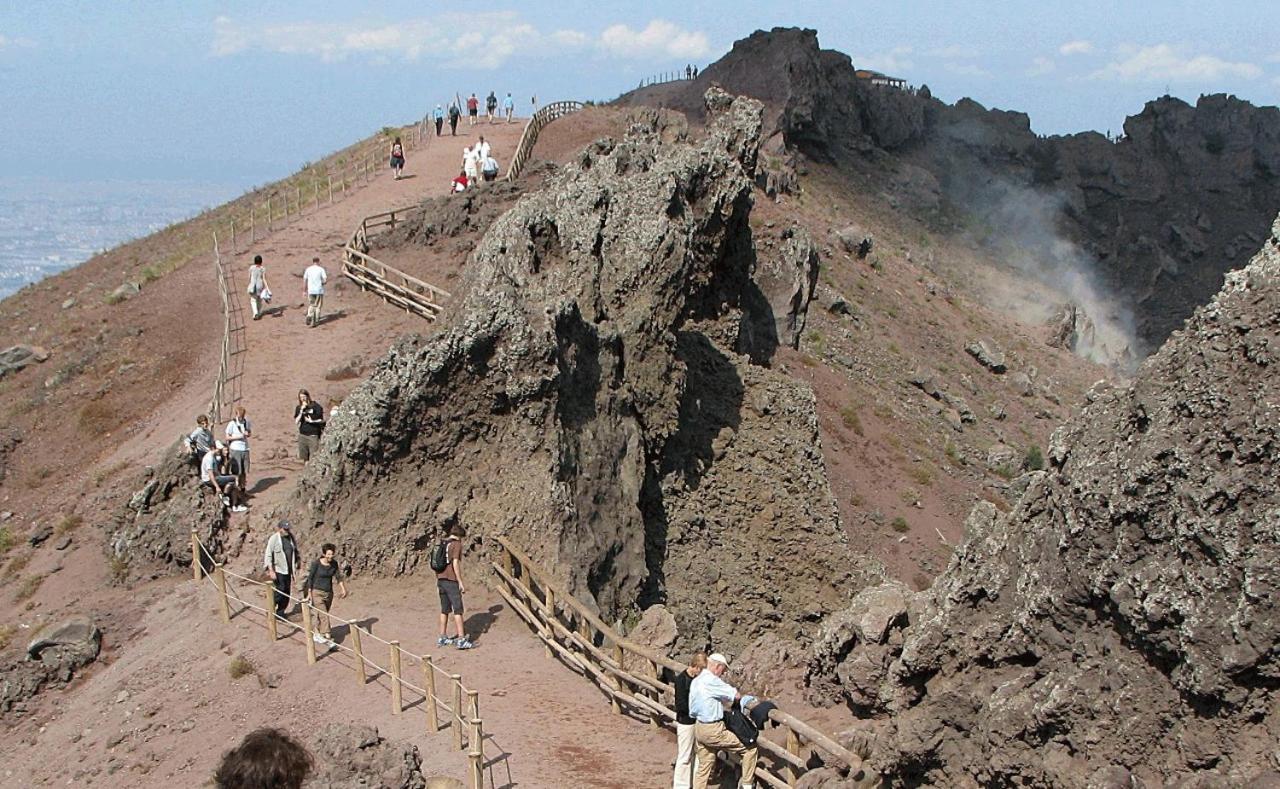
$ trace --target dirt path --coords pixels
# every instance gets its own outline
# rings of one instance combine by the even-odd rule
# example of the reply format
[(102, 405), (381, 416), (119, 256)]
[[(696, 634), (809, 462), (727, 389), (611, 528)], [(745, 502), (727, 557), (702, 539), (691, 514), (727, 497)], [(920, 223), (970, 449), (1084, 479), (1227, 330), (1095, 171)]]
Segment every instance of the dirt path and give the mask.
[[(119, 604), (135, 610), (133, 632), (109, 631), (103, 658), (79, 685), (28, 717), (0, 752), (7, 756), (0, 783), (156, 786), (202, 785), (223, 752), (256, 725), (280, 725), (303, 737), (331, 720), (375, 724), (386, 738), (409, 740), (421, 750), (426, 774), (464, 775), (465, 761), (447, 730), (428, 735), (421, 701), (408, 694), (406, 713), (393, 717), (384, 676), (359, 686), (347, 656), (337, 652), (308, 668), (299, 634), (271, 645), (257, 617), (239, 616), (227, 627), (219, 622), (210, 588), (164, 579), (120, 596)], [(232, 522), (250, 532), (236, 569), (255, 567), (271, 525), (269, 513), (290, 493), (298, 471), (292, 410), (298, 388), (306, 388), (325, 406), (344, 397), (359, 380), (334, 369), (373, 362), (404, 331), (431, 332), (432, 325), (388, 307), (341, 278), (339, 248), (362, 217), (446, 193), (471, 132), (487, 136), (500, 162), (510, 159), (522, 125), (463, 126), (458, 138), (438, 138), (408, 155), (407, 178), (395, 182), (385, 171), (360, 191), (277, 232), (232, 259), (235, 271), (245, 271), (254, 253), (263, 255), (276, 301), (268, 317), (248, 322), (240, 392), (254, 429), (250, 481), (253, 509)], [(480, 568), (471, 568), (468, 627), (479, 640), (475, 652), (434, 649), (435, 596), (427, 580), (352, 579), (352, 597), (340, 602), (340, 612), (365, 622), (382, 638), (398, 638), (409, 652), (438, 652), (439, 663), (478, 690), (486, 731), (487, 778), (491, 787), (658, 786), (668, 779), (671, 747), (667, 735), (611, 713), (607, 700), (587, 682), (548, 657), (518, 618), (478, 582)], [(143, 429), (123, 441), (104, 465), (146, 463), (202, 410), (209, 390), (204, 379), (179, 386)], [(307, 328), (301, 270), (319, 255), (330, 276), (323, 323)], [(84, 577), (76, 569), (102, 560), (82, 548), (69, 557), (49, 590), (68, 600), (83, 592)], [(227, 666), (237, 653), (248, 658), (264, 681), (231, 678)], [(213, 286), (184, 271), (191, 287)], [(74, 747), (77, 760), (62, 758)]]

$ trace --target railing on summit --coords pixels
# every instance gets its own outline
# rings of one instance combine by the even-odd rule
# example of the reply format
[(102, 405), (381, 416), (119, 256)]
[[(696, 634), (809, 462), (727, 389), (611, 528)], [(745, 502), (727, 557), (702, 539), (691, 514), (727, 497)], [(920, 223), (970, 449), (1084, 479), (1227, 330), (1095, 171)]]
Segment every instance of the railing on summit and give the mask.
[[(326, 613), (329, 622), (347, 626), (352, 645), (333, 643), (336, 652), (350, 657), (358, 684), (363, 687), (379, 677), (387, 678), (393, 716), (420, 703), (415, 699), (406, 706), (404, 695), (406, 690), (420, 697), (426, 716), (426, 734), (434, 734), (441, 729), (441, 711), (453, 735), (454, 749), (467, 751), (468, 762), (466, 786), (470, 789), (485, 789), (484, 729), (479, 707), (479, 691), (464, 686), (461, 675), (443, 671), (429, 655), (417, 655), (402, 648), (400, 641), (382, 639), (360, 624)], [(276, 593), (273, 584), (253, 579), (226, 569), (199, 539), (198, 532), (191, 530), (193, 580), (207, 579), (216, 593), (220, 619), (225, 623), (246, 614), (260, 614), (269, 640), (273, 645), (281, 640), (279, 628), (288, 628), (284, 640), (301, 630), (307, 665), (314, 665), (318, 659), (314, 634), (315, 609), (309, 600), (286, 595), (291, 604), (299, 605), (302, 625), (274, 615)], [(404, 677), (404, 666), (415, 662), (419, 665), (423, 682), (422, 688)], [(368, 648), (375, 644), (385, 647), (387, 659), (385, 668), (369, 655)], [(253, 588), (260, 597), (256, 603), (249, 601), (255, 594), (241, 591)], [(371, 678), (367, 671), (371, 668), (379, 672)], [(240, 606), (233, 611), (232, 602)]]
[(514, 181), (520, 174), (527, 162), (541, 130), (552, 121), (583, 109), (585, 105), (577, 101), (558, 101), (546, 105), (538, 110), (527, 122), (515, 152), (508, 167), (507, 180)]
[[(674, 688), (669, 679), (686, 666), (621, 636), (551, 578), (549, 574), (503, 536), (495, 538), (502, 551), (499, 560), (492, 567), (500, 582), (494, 587), (515, 612), (530, 625), (544, 643), (546, 652), (594, 681), (611, 701), (614, 713), (628, 712), (646, 719), (653, 727), (674, 725)], [(804, 774), (814, 768), (814, 761), (845, 767), (853, 779), (869, 786), (877, 784), (878, 776), (863, 767), (863, 759), (811, 725), (776, 708), (768, 716), (782, 731), (786, 743), (777, 743), (763, 736), (757, 741), (760, 752), (755, 778), (764, 784), (779, 789), (793, 788)]]
[(343, 274), (360, 286), (362, 290), (371, 291), (390, 304), (434, 322), (443, 310), (442, 301), (451, 297), (449, 292), (403, 272), (370, 255), (368, 241), (372, 231), (392, 229), (410, 213), (419, 209), (415, 205), (365, 217), (344, 246), (343, 251)]

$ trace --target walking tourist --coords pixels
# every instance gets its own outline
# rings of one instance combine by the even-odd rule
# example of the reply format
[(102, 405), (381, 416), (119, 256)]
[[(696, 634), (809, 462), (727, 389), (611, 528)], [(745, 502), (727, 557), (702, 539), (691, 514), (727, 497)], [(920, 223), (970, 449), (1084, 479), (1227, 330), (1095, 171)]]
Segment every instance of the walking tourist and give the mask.
[(717, 652), (707, 657), (707, 665), (691, 683), (689, 697), (689, 711), (694, 720), (696, 770), (694, 774), (694, 789), (706, 789), (715, 763), (717, 751), (725, 751), (739, 755), (741, 760), (740, 788), (747, 789), (754, 787), (754, 775), (758, 754), (756, 746), (748, 747), (726, 728), (724, 721), (725, 709), (723, 704), (736, 702), (743, 697), (737, 689), (720, 679), (728, 667), (728, 659)]
[(245, 512), (248, 508), (243, 502), (242, 492), (238, 486), (235, 475), (230, 472), (226, 446), (223, 442), (217, 441), (201, 460), (201, 484), (211, 488), (219, 495), (222, 505), (234, 512)]
[(242, 406), (236, 406), (234, 413), (234, 417), (227, 425), (225, 431), (225, 437), (228, 441), (231, 470), (236, 477), (242, 493), (247, 494), (247, 477), (250, 467), (250, 459), (249, 440), (252, 436), (252, 426), (246, 415), (246, 409)]
[(271, 295), (266, 279), (265, 269), (261, 255), (255, 255), (253, 262), (249, 268), (249, 281), (247, 289), (250, 298), (253, 320), (258, 320), (262, 316), (264, 303), (270, 303)]
[(438, 136), (442, 136), (442, 130), (445, 114), (443, 107), (438, 103), (433, 113), (433, 117), (436, 135)]
[(282, 520), (267, 541), (264, 553), (264, 566), (270, 579), (273, 583), (275, 611), (278, 618), (285, 619), (290, 607), (291, 576), (294, 570), (300, 569), (301, 564), (296, 542), (291, 531), (291, 523)]
[(485, 100), (486, 114), (490, 124), (494, 123), (495, 119), (496, 111), (498, 104), (498, 100), (494, 92), (492, 90)]
[(473, 183), (478, 179), (479, 161), (478, 145), (464, 148), (463, 158), (462, 162), (463, 170), (468, 180), (468, 184)]
[(300, 789), (314, 768), (312, 757), (303, 746), (280, 730), (272, 728), (260, 728), (250, 733), (233, 749), (225, 754), (213, 777), (216, 789)]
[[(463, 594), (465, 590), (461, 567), (462, 539), (467, 533), (461, 524), (454, 523), (450, 528), (446, 536), (433, 550), (430, 563), (437, 576), (437, 585), (441, 609), (437, 646), (455, 645), (458, 649), (471, 649), (475, 645), (465, 637), (463, 626)], [(451, 615), (455, 625), (456, 637), (448, 637), (448, 626)]]
[(691, 64), (686, 65), (685, 74), (685, 80), (692, 80), (692, 68)]
[(327, 272), (320, 264), (320, 257), (313, 257), (312, 263), (304, 271), (303, 276), (307, 297), (307, 303), (306, 324), (311, 328), (320, 324), (325, 290), (324, 286), (327, 280)]
[(511, 93), (509, 91), (503, 101), (503, 107), (507, 123), (511, 123), (513, 121), (514, 107), (514, 100)]
[(536, 94), (531, 96), (532, 113), (536, 114), (538, 107), (538, 102)]
[(335, 579), (342, 598), (346, 598), (348, 594), (346, 586), (341, 577), (339, 565), (336, 559), (336, 546), (330, 542), (322, 546), (320, 557), (313, 560), (303, 584), (302, 590), (303, 596), (308, 598), (316, 611), (316, 631), (313, 635), (313, 640), (332, 649), (337, 647), (332, 638), (329, 613), (333, 602)]
[(298, 392), (298, 403), (295, 407), (294, 420), (298, 427), (298, 439), (297, 443), (298, 457), (305, 463), (318, 448), (321, 434), (325, 424), (322, 407), (311, 398), (307, 390), (303, 389)]
[(484, 182), (491, 182), (495, 180), (498, 174), (499, 168), (497, 160), (491, 156), (487, 156), (481, 163), (481, 171)]
[(394, 180), (400, 180), (402, 176), (405, 163), (404, 152), (400, 137), (396, 137), (391, 146), (389, 163), (394, 175)]
[(448, 116), (451, 132), (451, 136), (456, 136), (456, 132), (461, 112), (456, 102), (450, 104), (448, 112)]
[(198, 467), (205, 456), (214, 445), (214, 438), (209, 426), (209, 420), (206, 415), (201, 414), (196, 417), (196, 426), (185, 439), (185, 443), (193, 463)]
[(475, 148), (478, 160), (483, 162), (483, 159), (488, 158), (491, 152), (491, 144), (485, 139), (484, 135), (480, 135)]
[(691, 716), (689, 709), (689, 695), (691, 683), (707, 665), (706, 653), (700, 652), (694, 654), (687, 668), (674, 676), (674, 684), (677, 742), (677, 751), (673, 776), (673, 789), (690, 789), (696, 762), (694, 753), (696, 720)]
[(474, 126), (477, 121), (479, 104), (479, 101), (474, 92), (466, 99), (466, 103), (469, 120), (469, 125)]

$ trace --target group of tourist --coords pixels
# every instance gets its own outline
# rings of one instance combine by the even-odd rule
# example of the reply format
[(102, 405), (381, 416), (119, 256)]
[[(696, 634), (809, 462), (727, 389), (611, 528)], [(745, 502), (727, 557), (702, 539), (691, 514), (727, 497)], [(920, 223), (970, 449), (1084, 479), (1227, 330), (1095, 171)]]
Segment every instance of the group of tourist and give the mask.
[(736, 754), (740, 757), (741, 787), (747, 789), (754, 786), (754, 776), (758, 753), (755, 737), (774, 704), (741, 693), (722, 679), (728, 668), (728, 659), (720, 653), (707, 654), (700, 652), (694, 655), (688, 667), (674, 678), (677, 748), (672, 789), (706, 789), (716, 760), (716, 753), (721, 751)]
[(484, 135), (480, 135), (477, 143), (473, 146), (464, 147), (460, 172), (452, 181), (452, 191), (461, 192), (480, 182), (491, 182), (496, 180), (499, 170), (499, 165), (492, 153), (492, 145), (485, 139)]
[[(311, 263), (302, 273), (307, 309), (304, 321), (309, 328), (320, 325), (327, 278), (327, 272), (321, 264), (319, 257), (313, 257)], [(266, 313), (266, 306), (274, 299), (267, 278), (265, 265), (261, 255), (256, 254), (249, 268), (249, 279), (247, 289), (250, 301), (252, 320), (260, 320)]]
[[(457, 101), (449, 102), (447, 112), (442, 104), (437, 104), (432, 115), (437, 136), (442, 136), (444, 122), (447, 117), (452, 135), (456, 136), (457, 125), (462, 113)], [(497, 122), (500, 101), (492, 90), (484, 101), (485, 115), (490, 124)], [(468, 124), (473, 127), (478, 121), (481, 102), (473, 92), (465, 101)], [(514, 122), (515, 101), (508, 91), (505, 98), (501, 100), (502, 113), (507, 123)], [(535, 95), (531, 100), (535, 112), (537, 107), (537, 99)]]

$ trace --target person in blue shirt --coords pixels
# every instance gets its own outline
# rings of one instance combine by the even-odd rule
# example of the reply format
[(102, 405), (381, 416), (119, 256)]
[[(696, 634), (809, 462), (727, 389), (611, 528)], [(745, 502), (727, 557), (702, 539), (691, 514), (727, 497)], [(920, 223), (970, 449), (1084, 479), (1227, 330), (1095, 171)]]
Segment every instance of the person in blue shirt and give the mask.
[(503, 106), (507, 123), (513, 122), (514, 100), (511, 93), (509, 91), (503, 101)]
[(437, 104), (433, 114), (435, 129), (437, 136), (442, 136), (442, 130), (445, 114), (443, 107), (439, 104)]
[(741, 789), (753, 789), (758, 750), (755, 746), (748, 748), (724, 725), (725, 705), (736, 703), (743, 695), (720, 677), (728, 670), (728, 659), (720, 653), (713, 653), (707, 659), (707, 666), (691, 683), (689, 693), (689, 715), (695, 719), (694, 731), (696, 764), (693, 789), (707, 789), (717, 750), (740, 755), (742, 770), (740, 784)]

